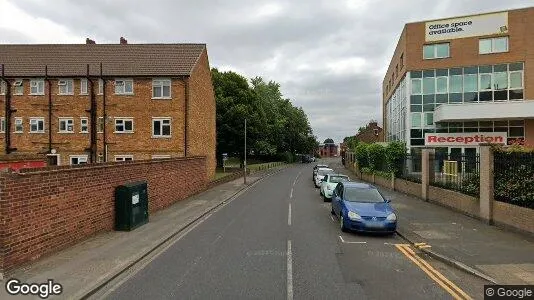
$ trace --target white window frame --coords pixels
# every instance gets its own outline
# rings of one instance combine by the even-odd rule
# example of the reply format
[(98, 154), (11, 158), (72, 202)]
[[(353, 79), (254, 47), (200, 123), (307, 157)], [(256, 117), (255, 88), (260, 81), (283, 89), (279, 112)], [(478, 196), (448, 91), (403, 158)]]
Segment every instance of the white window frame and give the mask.
[[(479, 54), (483, 55), (490, 54), (501, 53), (505, 53), (509, 52), (509, 37), (507, 36), (503, 36), (505, 37), (497, 37), (489, 38), (479, 39)], [(499, 39), (505, 39), (506, 41), (506, 50), (504, 51), (499, 51), (495, 50), (495, 41)], [(480, 43), (483, 41), (489, 41), (487, 40), (491, 41), (491, 48), (489, 52), (481, 52), (481, 50)]]
[[(478, 91), (480, 92), (489, 91), (493, 91), (494, 87), (494, 84), (493, 73), (479, 73), (478, 76)], [(490, 88), (488, 89), (482, 89), (481, 79), (482, 75), (489, 75), (491, 79), (490, 86)]]
[(97, 122), (97, 133), (103, 133), (104, 131), (105, 126), (104, 125), (104, 117), (98, 117)]
[[(412, 81), (410, 87), (410, 95), (422, 95), (423, 93), (423, 82), (422, 78), (412, 78), (411, 81)], [(418, 81), (420, 86), (420, 92), (415, 94), (413, 92), (413, 83), (414, 81)]]
[[(437, 76), (439, 77), (435, 77), (435, 94), (448, 94), (449, 92), (449, 77), (447, 76)], [(440, 79), (441, 78), (445, 78), (447, 82), (446, 87), (446, 91), (443, 93), (438, 92), (438, 79)]]
[(170, 159), (171, 157), (171, 155), (153, 155), (150, 157), (154, 160), (159, 159)]
[[(14, 133), (23, 133), (24, 131), (24, 127), (23, 118), (21, 117), (17, 117), (13, 120), (15, 120), (14, 125)], [(17, 130), (17, 126), (21, 126), (21, 129), (19, 130)], [(16, 124), (19, 123), (21, 124)]]
[[(44, 79), (31, 79), (30, 82), (30, 95), (44, 95), (45, 86), (44, 81)], [(37, 92), (33, 92), (33, 88), (37, 88)]]
[(1, 80), (0, 81), (0, 95), (5, 95), (7, 89), (7, 85), (5, 81)]
[[(69, 158), (69, 163), (70, 165), (74, 165), (87, 164), (88, 162), (88, 155), (70, 155)], [(78, 163), (77, 164), (73, 164), (73, 159), (77, 159), (78, 161)], [(80, 163), (80, 159), (85, 161), (84, 163)]]
[(80, 95), (88, 95), (88, 80), (86, 78), (82, 78), (81, 80), (80, 78)]
[(129, 160), (133, 161), (133, 155), (115, 155), (114, 157), (114, 161), (119, 162), (129, 161)]
[[(74, 133), (74, 118), (70, 117), (59, 117), (58, 130), (59, 128), (58, 133)], [(61, 124), (62, 122), (66, 122), (66, 125), (65, 123), (66, 130), (61, 130)], [(70, 125), (72, 129), (71, 130), (67, 130), (69, 129), (69, 123), (71, 123), (71, 125)]]
[[(170, 117), (153, 117), (152, 120), (152, 138), (171, 138), (172, 136), (172, 118)], [(163, 121), (169, 121), (169, 135), (163, 135)], [(156, 121), (160, 121), (160, 135), (156, 135), (154, 134), (155, 124)]]
[(24, 93), (24, 88), (23, 79), (16, 79), (13, 83), (13, 95), (23, 95)]
[(5, 131), (6, 126), (5, 117), (1, 117), (0, 120), (0, 132), (2, 133), (6, 132)]
[[(423, 60), (442, 59), (451, 57), (450, 52), (450, 43), (448, 42), (444, 43), (427, 44), (423, 45)], [(437, 53), (437, 46), (439, 45), (443, 45), (446, 44), (448, 45), (448, 56), (440, 57)], [(433, 56), (429, 58), (425, 58), (424, 55), (424, 48), (428, 46), (431, 47), (433, 47), (434, 52)]]
[[(509, 90), (513, 90), (524, 89), (524, 70), (519, 70), (515, 71), (509, 71), (508, 74), (508, 88)], [(521, 75), (521, 87), (511, 87), (511, 79), (512, 73), (520, 73)]]
[(101, 95), (103, 95), (104, 85), (104, 83), (103, 79), (98, 79), (98, 93), (96, 94)]
[[(89, 119), (86, 117), (81, 117), (80, 120), (80, 133), (89, 133)], [(84, 121), (85, 123), (86, 130), (83, 129), (84, 125)]]
[[(129, 79), (119, 78), (117, 79), (115, 79), (115, 94), (118, 95), (133, 95), (134, 93), (134, 83), (133, 79)], [(126, 83), (130, 81), (132, 88), (131, 92), (127, 92), (126, 89)], [(121, 89), (122, 86), (122, 91)]]
[[(62, 79), (58, 80), (58, 95), (74, 95), (74, 83), (73, 79)], [(66, 90), (63, 92), (61, 91), (62, 87), (65, 87)]]
[[(114, 123), (114, 133), (121, 134), (129, 134), (134, 133), (134, 118), (132, 117), (116, 117)], [(117, 131), (117, 123), (119, 122), (121, 121), (123, 122), (123, 126), (125, 127), (124, 121), (131, 121), (132, 125), (132, 129), (131, 130), (127, 130), (124, 128), (124, 131)]]
[[(45, 133), (45, 118), (43, 117), (31, 117), (29, 121), (30, 127), (30, 133)], [(32, 130), (32, 123), (37, 123), (37, 130)], [(42, 130), (39, 130), (39, 122), (42, 122)]]
[[(172, 97), (172, 83), (171, 79), (165, 78), (158, 78), (152, 80), (152, 99), (171, 99)], [(157, 98), (154, 94), (154, 88), (157, 87), (161, 88), (161, 96)], [(169, 87), (169, 95), (167, 96), (163, 95), (163, 87), (168, 85)]]

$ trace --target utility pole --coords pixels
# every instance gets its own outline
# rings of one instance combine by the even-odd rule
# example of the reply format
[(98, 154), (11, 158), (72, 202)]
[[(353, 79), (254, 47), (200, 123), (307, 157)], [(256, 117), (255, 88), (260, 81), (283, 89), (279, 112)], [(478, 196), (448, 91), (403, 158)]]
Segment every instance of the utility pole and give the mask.
[(247, 173), (247, 124), (246, 126), (247, 121), (245, 117), (245, 134), (244, 151), (244, 182), (245, 186), (247, 183), (246, 179)]

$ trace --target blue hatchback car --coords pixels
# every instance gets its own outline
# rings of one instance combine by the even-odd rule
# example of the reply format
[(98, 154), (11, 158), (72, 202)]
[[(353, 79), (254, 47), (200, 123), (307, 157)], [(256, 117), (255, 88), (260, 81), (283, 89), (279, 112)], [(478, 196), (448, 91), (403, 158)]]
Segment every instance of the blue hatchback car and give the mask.
[(375, 232), (394, 233), (396, 229), (397, 221), (397, 217), (393, 209), (390, 204), (390, 200), (386, 200), (376, 187), (368, 184), (352, 182), (340, 182), (333, 191), (331, 212), (339, 218), (341, 231)]

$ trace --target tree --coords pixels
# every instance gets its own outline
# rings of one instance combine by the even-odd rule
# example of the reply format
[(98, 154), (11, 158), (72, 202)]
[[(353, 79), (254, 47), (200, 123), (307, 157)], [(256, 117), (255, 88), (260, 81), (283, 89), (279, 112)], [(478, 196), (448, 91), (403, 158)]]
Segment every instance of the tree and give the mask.
[(329, 138), (327, 138), (324, 142), (324, 144), (333, 144), (334, 143), (333, 139)]

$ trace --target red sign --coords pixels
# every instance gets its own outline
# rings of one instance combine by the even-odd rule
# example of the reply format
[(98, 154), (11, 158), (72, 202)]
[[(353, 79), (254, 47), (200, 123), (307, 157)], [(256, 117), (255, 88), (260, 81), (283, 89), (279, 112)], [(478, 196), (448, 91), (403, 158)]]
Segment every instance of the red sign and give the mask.
[(500, 144), (507, 145), (507, 133), (503, 132), (488, 132), (486, 133), (429, 133), (425, 134), (425, 145), (432, 146), (476, 146), (482, 143), (487, 143)]

